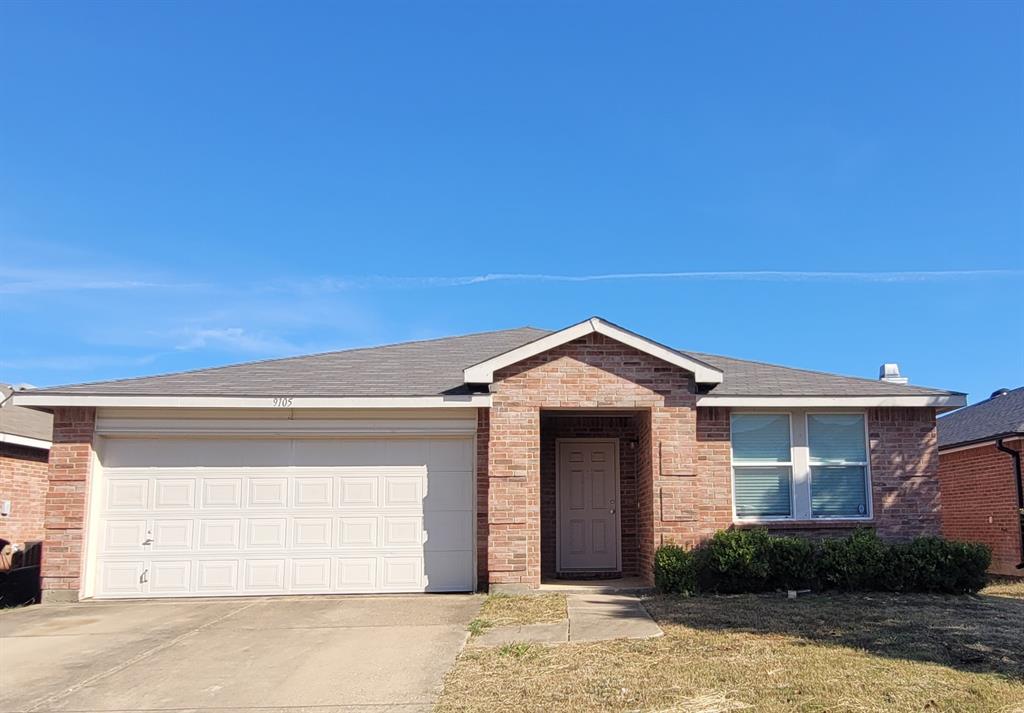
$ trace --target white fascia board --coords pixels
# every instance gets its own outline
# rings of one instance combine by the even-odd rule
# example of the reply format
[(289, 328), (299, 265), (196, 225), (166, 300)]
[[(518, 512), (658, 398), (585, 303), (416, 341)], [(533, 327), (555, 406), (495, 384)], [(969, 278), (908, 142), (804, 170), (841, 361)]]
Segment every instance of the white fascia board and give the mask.
[(464, 383), (492, 383), (496, 371), (590, 334), (598, 333), (671, 364), (693, 373), (697, 384), (717, 384), (722, 382), (723, 376), (721, 371), (650, 340), (595, 317), (546, 336), (470, 367), (464, 370)]
[(41, 393), (24, 392), (13, 395), (15, 405), (38, 408), (71, 407), (209, 408), (274, 409), (282, 410), (295, 409), (355, 408), (368, 409), (489, 407), (491, 402), (490, 394), (480, 394), (448, 396), (396, 397), (258, 397), (100, 395)]
[(768, 397), (734, 396), (720, 396), (710, 395), (698, 396), (697, 406), (704, 407), (790, 408), (829, 408), (833, 407), (880, 408), (888, 407), (935, 408), (944, 411), (962, 407), (966, 402), (966, 396), (959, 394), (944, 395), (847, 396)]
[(1011, 435), (1000, 438), (996, 438), (987, 440), (974, 442), (958, 446), (950, 447), (939, 446), (939, 450), (940, 454), (950, 453), (995, 445), (1001, 440), (1006, 444), (1020, 441), (1024, 441), (1024, 437)]
[(49, 450), (52, 446), (52, 442), (48, 440), (40, 439), (14, 434), (4, 433), (0, 433), (0, 443), (6, 443), (45, 450)]

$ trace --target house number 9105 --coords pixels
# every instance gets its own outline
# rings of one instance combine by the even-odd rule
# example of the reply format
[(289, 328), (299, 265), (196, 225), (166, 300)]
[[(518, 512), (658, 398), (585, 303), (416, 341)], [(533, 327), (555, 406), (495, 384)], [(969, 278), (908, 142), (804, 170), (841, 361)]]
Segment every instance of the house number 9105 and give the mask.
[(278, 407), (287, 408), (292, 406), (293, 402), (293, 397), (273, 397), (272, 402), (274, 407)]

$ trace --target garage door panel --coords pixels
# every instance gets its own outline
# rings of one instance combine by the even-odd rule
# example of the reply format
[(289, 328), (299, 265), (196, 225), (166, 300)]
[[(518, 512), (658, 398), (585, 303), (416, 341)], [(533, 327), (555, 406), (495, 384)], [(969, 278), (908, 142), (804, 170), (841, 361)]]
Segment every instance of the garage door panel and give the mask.
[(473, 441), (469, 438), (263, 439), (106, 439), (100, 452), (98, 526), (94, 571), (95, 595), (101, 598), (260, 595), (295, 593), (353, 593), (469, 590), (474, 586), (475, 478), (472, 467)]
[(233, 594), (238, 592), (238, 576), (241, 564), (238, 559), (225, 559), (221, 560), (199, 560), (195, 590), (197, 594), (223, 594), (228, 593)]
[(297, 508), (330, 508), (333, 503), (333, 495), (334, 483), (332, 477), (299, 477), (294, 479), (293, 506)]
[(198, 547), (199, 551), (222, 550), (238, 550), (240, 546), (241, 518), (234, 519), (206, 519), (200, 520), (199, 527), (200, 531)]
[(155, 561), (151, 563), (150, 572), (149, 593), (153, 595), (177, 595), (186, 594), (191, 591), (191, 577), (193, 564), (191, 560), (172, 560), (168, 561)]
[(107, 488), (106, 509), (113, 511), (132, 511), (147, 510), (149, 506), (149, 491), (150, 481), (145, 479), (128, 478), (108, 481)]
[(423, 544), (423, 526), (421, 517), (411, 516), (384, 516), (383, 521), (383, 537), (382, 546), (386, 548), (407, 547), (418, 547)]
[(177, 510), (195, 510), (195, 497), (196, 483), (195, 479), (167, 478), (154, 480), (154, 498), (153, 507), (154, 511)]
[(338, 507), (342, 509), (354, 507), (371, 508), (376, 507), (378, 503), (378, 478), (365, 476), (361, 477), (346, 476), (339, 479), (339, 494)]
[(171, 551), (188, 551), (193, 550), (194, 521), (190, 519), (158, 520), (153, 521), (152, 534), (152, 543), (149, 547), (154, 551), (158, 552)]
[(146, 538), (148, 521), (144, 519), (133, 519), (129, 520), (107, 520), (104, 525), (101, 549), (105, 552), (114, 553), (144, 552), (145, 548), (144, 542)]
[(104, 592), (111, 596), (125, 596), (134, 595), (139, 596), (145, 593), (145, 573), (146, 569), (144, 560), (134, 560), (130, 561), (117, 561), (105, 562), (100, 569), (100, 581)]
[(419, 591), (423, 589), (422, 580), (422, 570), (423, 562), (420, 557), (412, 556), (384, 556), (381, 561), (382, 567), (382, 576), (380, 584), (382, 591)]
[(395, 476), (385, 475), (383, 479), (384, 507), (418, 509), (422, 509), (423, 491), (423, 476)]
[(378, 557), (342, 557), (336, 559), (337, 575), (336, 590), (340, 592), (371, 592), (379, 590), (379, 583), (377, 579), (377, 571)]
[(287, 478), (249, 478), (248, 483), (246, 505), (250, 508), (283, 508), (287, 506)]
[(426, 519), (425, 526), (426, 535), (425, 540), (425, 551), (467, 551), (473, 549), (473, 532), (472, 521), (461, 512), (436, 512), (432, 511)]
[(243, 481), (242, 477), (232, 478), (221, 478), (203, 478), (201, 508), (206, 510), (229, 509), (237, 509), (241, 507)]
[(332, 534), (334, 519), (329, 517), (320, 517), (312, 518), (303, 517), (293, 519), (293, 532), (292, 547), (296, 549), (324, 549), (332, 547)]
[(246, 592), (265, 593), (279, 593), (284, 591), (286, 564), (285, 559), (249, 559), (244, 562), (245, 572), (244, 587)]
[(465, 552), (428, 552), (425, 558), (425, 568), (426, 576), (425, 589), (429, 592), (440, 592), (465, 591), (467, 581), (472, 581), (474, 575), (472, 558), (466, 556)]
[(375, 516), (338, 517), (337, 524), (338, 540), (336, 545), (340, 548), (374, 548), (378, 546), (380, 525), (380, 518)]
[(295, 592), (327, 592), (331, 590), (331, 578), (332, 562), (330, 558), (311, 558), (307, 559), (292, 559), (292, 565), (290, 585), (290, 589)]
[(249, 518), (246, 522), (246, 549), (267, 549), (284, 550), (287, 545), (287, 520), (283, 518)]

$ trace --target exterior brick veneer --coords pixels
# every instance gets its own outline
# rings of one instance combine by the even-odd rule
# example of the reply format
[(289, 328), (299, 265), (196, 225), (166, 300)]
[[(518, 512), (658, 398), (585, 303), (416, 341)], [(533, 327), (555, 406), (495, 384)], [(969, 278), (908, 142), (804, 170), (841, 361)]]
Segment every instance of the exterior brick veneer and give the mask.
[(532, 588), (539, 586), (541, 574), (540, 512), (541, 470), (540, 411), (562, 409), (591, 410), (642, 410), (637, 457), (638, 559), (642, 576), (649, 577), (654, 548), (664, 540), (691, 542), (729, 523), (731, 516), (728, 467), (708, 467), (709, 460), (700, 462), (705, 477), (698, 475), (698, 454), (708, 455), (697, 444), (697, 419), (694, 387), (690, 373), (599, 334), (592, 334), (498, 371), (492, 389), (488, 467), (488, 568), (490, 585)]
[(41, 574), (44, 601), (77, 601), (82, 570), (89, 478), (92, 460), (95, 425), (95, 408), (58, 408), (54, 410), (53, 439), (49, 462), (49, 485), (46, 497), (45, 533)]
[[(998, 574), (1024, 576), (1024, 570), (1017, 570), (1015, 566), (1023, 560), (1013, 463), (1010, 455), (998, 450), (995, 445), (990, 444), (968, 449), (939, 454), (939, 477), (941, 485), (943, 534), (949, 538), (983, 543), (991, 547), (993, 556), (990, 571)], [(1024, 450), (1024, 441), (1006, 442), (1007, 447)]]
[(0, 519), (0, 538), (13, 543), (43, 540), (45, 503), (48, 484), (48, 451), (40, 449), (5, 443), (0, 443), (0, 500), (11, 500), (11, 514)]

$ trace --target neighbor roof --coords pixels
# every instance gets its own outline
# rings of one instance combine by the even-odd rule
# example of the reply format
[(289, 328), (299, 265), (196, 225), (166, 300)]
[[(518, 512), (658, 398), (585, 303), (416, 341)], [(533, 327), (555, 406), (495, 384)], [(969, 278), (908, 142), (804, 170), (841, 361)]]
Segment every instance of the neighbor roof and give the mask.
[[(55, 387), (31, 392), (39, 394), (134, 396), (274, 396), (282, 394), (299, 397), (399, 397), (467, 394), (463, 370), (552, 333), (546, 330), (526, 327), (516, 329), (271, 360), (164, 375)], [(708, 393), (717, 396), (947, 396), (956, 392), (797, 369), (703, 353), (678, 352), (724, 372), (723, 382), (712, 387)]]
[(939, 447), (944, 448), (991, 440), (1001, 436), (1024, 434), (1024, 387), (1020, 387), (978, 403), (960, 409), (940, 418), (937, 423)]
[(9, 398), (13, 392), (12, 388), (5, 384), (0, 384), (0, 436), (6, 435), (15, 436), (48, 442), (52, 440), (52, 415), (29, 408), (13, 405)]

